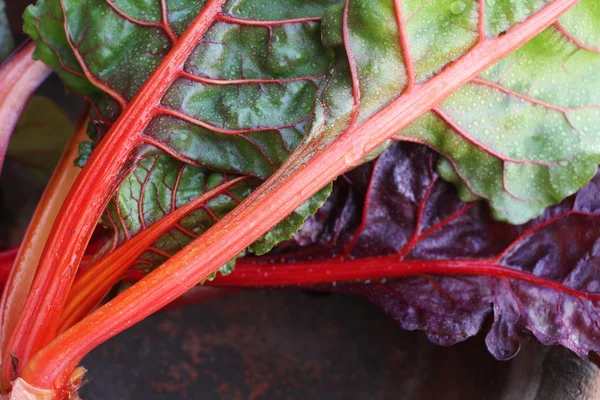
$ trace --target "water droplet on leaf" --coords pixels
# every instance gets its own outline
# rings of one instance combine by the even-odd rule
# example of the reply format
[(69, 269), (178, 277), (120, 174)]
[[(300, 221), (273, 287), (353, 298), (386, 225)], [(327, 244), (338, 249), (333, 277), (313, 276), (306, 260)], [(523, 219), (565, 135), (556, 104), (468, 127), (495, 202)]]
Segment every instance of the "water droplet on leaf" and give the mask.
[(450, 10), (452, 13), (457, 15), (462, 13), (465, 9), (467, 4), (462, 1), (456, 1), (452, 3), (450, 7)]

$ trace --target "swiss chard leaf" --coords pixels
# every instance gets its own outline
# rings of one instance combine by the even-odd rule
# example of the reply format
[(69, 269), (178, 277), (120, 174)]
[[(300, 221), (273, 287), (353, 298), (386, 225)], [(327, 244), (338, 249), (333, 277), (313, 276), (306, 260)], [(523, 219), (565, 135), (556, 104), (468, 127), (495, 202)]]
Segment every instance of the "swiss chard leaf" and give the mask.
[[(154, 119), (143, 133), (149, 145), (145, 152), (158, 148), (187, 162), (222, 171), (247, 174), (265, 178), (277, 168), (301, 139), (306, 126), (318, 83), (329, 65), (330, 57), (320, 43), (319, 18), (328, 2), (313, 2), (307, 5), (291, 1), (280, 5), (280, 13), (291, 21), (267, 21), (277, 14), (270, 8), (261, 7), (258, 2), (245, 1), (228, 3), (223, 9), (225, 16), (208, 30), (186, 62), (184, 69), (165, 95)], [(37, 41), (36, 55), (54, 67), (71, 90), (97, 99), (96, 132), (93, 139), (99, 140), (119, 113), (119, 106), (126, 106), (202, 7), (203, 3), (175, 4), (164, 3), (167, 10), (161, 10), (158, 2), (137, 7), (126, 2), (107, 2), (103, 0), (91, 0), (86, 2), (49, 0), (39, 2), (36, 7), (30, 7), (26, 16), (26, 29)], [(162, 11), (166, 12), (167, 20), (161, 20)], [(67, 37), (62, 22), (69, 29)]]
[[(597, 324), (597, 316), (600, 311), (600, 259), (598, 252), (600, 241), (600, 173), (583, 189), (525, 225), (516, 226), (493, 220), (488, 206), (482, 202), (465, 203), (460, 201), (454, 188), (433, 170), (438, 157), (423, 145), (395, 144), (374, 162), (359, 167), (338, 180), (326, 205), (306, 223), (293, 242), (278, 247), (281, 254), (242, 263), (236, 272), (247, 285), (280, 284), (323, 283), (341, 277), (373, 277), (363, 283), (339, 283), (333, 287), (319, 286), (324, 289), (348, 291), (364, 295), (383, 308), (404, 328), (423, 330), (433, 342), (444, 345), (456, 343), (476, 334), (493, 314), (486, 342), (489, 350), (497, 359), (509, 359), (518, 352), (521, 338), (532, 335), (546, 345), (562, 344), (584, 358), (591, 351), (600, 352), (600, 329)], [(225, 278), (216, 283), (241, 282), (237, 277)], [(294, 277), (287, 283), (291, 270)]]
[[(445, 177), (461, 186), (464, 199), (473, 198), (473, 193), (490, 201), (496, 217), (514, 223), (522, 223), (541, 214), (546, 207), (559, 202), (585, 185), (593, 176), (600, 161), (600, 142), (597, 127), (600, 123), (600, 56), (597, 47), (600, 27), (592, 22), (597, 16), (597, 3), (593, 0), (583, 0), (559, 22), (461, 88), (409, 127), (398, 133), (397, 139), (424, 143), (444, 154), (452, 164), (452, 168), (444, 167)], [(453, 2), (439, 0), (424, 4), (420, 1), (401, 1), (401, 15), (406, 16), (404, 25), (395, 22), (392, 2), (351, 2), (347, 9), (329, 10), (324, 19), (324, 43), (339, 49), (333, 72), (327, 78), (330, 83), (321, 93), (321, 102), (316, 104), (317, 115), (322, 114), (324, 126), (333, 126), (333, 131), (325, 134), (336, 135), (355, 119), (359, 122), (373, 117), (374, 113), (405, 91), (439, 73), (443, 67), (470, 51), (484, 38), (500, 34), (546, 5), (545, 1), (507, 2)], [(577, 15), (587, 15), (583, 28), (578, 28)], [(403, 28), (399, 46), (397, 25)], [(346, 32), (341, 21), (347, 17)]]
[[(225, 16), (206, 33), (188, 59), (180, 76), (168, 90), (155, 117), (144, 132), (145, 144), (136, 150), (136, 156), (143, 160), (121, 186), (103, 217), (105, 224), (116, 229), (116, 239), (109, 245), (112, 249), (157, 220), (172, 208), (162, 203), (168, 202), (173, 188), (165, 177), (184, 169), (191, 175), (192, 185), (224, 175), (217, 172), (242, 174), (258, 178), (237, 199), (242, 199), (264, 178), (270, 175), (299, 143), (307, 126), (317, 87), (330, 62), (331, 55), (321, 46), (319, 16), (330, 2), (291, 2), (280, 7), (266, 7), (258, 1), (229, 2), (223, 9)], [(90, 1), (85, 4), (49, 0), (29, 8), (26, 17), (26, 29), (37, 41), (36, 55), (55, 68), (69, 89), (88, 97), (95, 105), (95, 120), (90, 129), (91, 136), (97, 143), (119, 115), (119, 109), (128, 103), (202, 7), (204, 3), (174, 4), (148, 4), (139, 7), (125, 2)], [(186, 229), (175, 236), (172, 230), (157, 242), (152, 253), (142, 255), (143, 264), (156, 266), (183, 247), (238, 203), (231, 197), (214, 214), (208, 206), (206, 215), (195, 214), (186, 219)], [(262, 254), (281, 240), (288, 239), (323, 202), (329, 193), (327, 187), (251, 246), (250, 251)], [(203, 192), (203, 186), (186, 188), (187, 192), (178, 198), (188, 201)], [(83, 144), (79, 164), (83, 165), (90, 153), (88, 144)], [(69, 35), (65, 36), (64, 24), (68, 27)], [(119, 221), (124, 214), (127, 221)]]
[(469, 200), (473, 194), (490, 200), (496, 216), (509, 221), (521, 223), (538, 214), (547, 206), (556, 203), (581, 188), (593, 175), (600, 160), (600, 137), (597, 127), (600, 121), (600, 99), (596, 85), (600, 80), (600, 51), (596, 48), (600, 35), (598, 25), (576, 22), (576, 16), (585, 15), (589, 18), (598, 18), (596, 1), (583, 0), (552, 27), (492, 67), (444, 101), (432, 112), (401, 133), (398, 138), (427, 143), (449, 157), (452, 165), (445, 159), (439, 169), (445, 178), (458, 184), (463, 200)]

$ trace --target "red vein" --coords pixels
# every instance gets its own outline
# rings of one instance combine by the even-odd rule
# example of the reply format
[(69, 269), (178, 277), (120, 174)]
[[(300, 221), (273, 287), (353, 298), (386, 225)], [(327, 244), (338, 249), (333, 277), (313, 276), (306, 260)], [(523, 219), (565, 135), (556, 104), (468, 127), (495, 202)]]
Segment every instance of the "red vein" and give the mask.
[(138, 208), (139, 218), (142, 229), (146, 229), (146, 224), (144, 216), (145, 215), (143, 207), (144, 207), (144, 201), (145, 189), (152, 176), (152, 173), (158, 161), (158, 157), (154, 157), (153, 165), (148, 169), (143, 168), (147, 173), (145, 178), (143, 182), (141, 182), (140, 195), (138, 201), (137, 200)]
[(202, 165), (196, 161), (186, 157), (174, 151), (163, 143), (153, 138), (143, 135), (145, 136), (140, 137), (140, 142), (148, 144), (155, 147), (178, 160), (191, 165), (199, 167), (202, 167)]
[(239, 18), (228, 15), (221, 14), (217, 16), (217, 20), (224, 22), (227, 22), (239, 25), (256, 26), (269, 27), (280, 26), (290, 24), (299, 24), (311, 22), (317, 22), (321, 20), (321, 17), (311, 17), (301, 18), (282, 20), (251, 20)]
[(155, 22), (140, 20), (133, 17), (127, 14), (121, 10), (110, 0), (105, 0), (108, 6), (117, 14), (124, 19), (134, 24), (145, 27), (149, 27), (161, 29), (167, 36), (172, 43), (176, 43), (177, 39), (167, 22), (166, 15), (166, 7), (163, 0), (161, 0), (161, 10), (162, 22)]
[(417, 217), (412, 235), (404, 246), (397, 252), (400, 257), (404, 257), (415, 246), (418, 241), (420, 236), (420, 232), (424, 210), (427, 202), (432, 191), (436, 183), (437, 179), (433, 178), (428, 185), (422, 198), (419, 202), (417, 210)]
[(485, 8), (486, 6), (486, 0), (478, 0), (478, 43), (482, 43), (483, 42), (487, 39), (485, 22), (486, 16)]
[[(422, 275), (422, 278), (430, 284), (436, 290), (441, 293), (443, 297), (445, 297), (452, 302), (456, 303), (458, 301), (451, 294), (429, 275)], [(379, 283), (379, 285), (386, 286), (380, 283)]]
[(149, 247), (145, 250), (152, 252), (165, 258), (166, 259), (170, 258), (172, 255), (163, 251), (155, 247)]
[(500, 84), (477, 77), (470, 81), (472, 83), (493, 88), (503, 93), (520, 99), (524, 101), (541, 107), (560, 112), (564, 114), (572, 110), (580, 109), (585, 108), (596, 108), (597, 106), (592, 105), (588, 106), (574, 107), (563, 107), (559, 106), (539, 100), (527, 95), (511, 90)]
[(124, 218), (122, 214), (122, 211), (119, 203), (118, 198), (115, 198), (115, 203), (116, 207), (115, 207), (118, 219), (123, 231), (125, 236), (125, 240), (129, 240), (131, 235), (128, 228)]
[(190, 123), (213, 131), (218, 133), (230, 135), (241, 135), (263, 131), (271, 131), (286, 128), (294, 127), (305, 119), (284, 125), (275, 127), (257, 127), (241, 129), (231, 129), (219, 127), (196, 118), (176, 110), (162, 106), (158, 106), (153, 109), (153, 114), (157, 116), (164, 115), (180, 119)]
[(219, 220), (218, 216), (207, 206), (205, 205), (203, 205), (202, 208), (207, 214), (211, 216), (212, 219), (216, 222), (220, 221)]
[[(48, 47), (55, 55), (59, 62), (61, 69), (76, 76), (80, 76), (81, 77), (86, 76), (81, 72), (73, 69), (64, 64), (64, 61), (58, 50), (56, 48), (46, 41), (45, 36), (40, 34), (38, 37), (40, 41)], [(36, 29), (41, 32), (39, 25), (40, 19), (36, 19)]]
[(178, 225), (175, 225), (175, 228), (186, 235), (192, 237), (190, 238), (194, 238), (198, 237), (198, 235), (190, 231), (184, 227), (180, 224), (176, 224)]
[(348, 128), (353, 127), (358, 116), (359, 110), (360, 97), (361, 97), (357, 66), (352, 52), (349, 35), (349, 12), (350, 0), (346, 0), (343, 13), (343, 26), (342, 30), (344, 46), (347, 55), (352, 84), (353, 104), (351, 115), (348, 124)]
[(66, 9), (64, 4), (64, 0), (59, 0), (63, 14), (63, 27), (65, 30), (67, 40), (83, 72), (89, 81), (95, 86), (106, 93), (112, 98), (119, 103), (120, 107), (124, 109), (128, 103), (123, 96), (100, 80), (96, 76), (91, 73), (82, 57), (81, 56), (77, 47), (72, 40), (69, 27), (67, 20)]
[(171, 211), (175, 209), (176, 209), (177, 201), (177, 194), (180, 183), (184, 172), (186, 167), (184, 164), (179, 170), (177, 174), (176, 180), (173, 186), (171, 198)]
[(177, 42), (177, 37), (172, 28), (169, 21), (168, 14), (168, 8), (165, 0), (160, 0), (161, 14), (162, 22), (162, 26), (165, 32), (172, 42), (173, 43)]
[(532, 164), (547, 167), (549, 167), (568, 160), (562, 160), (550, 162), (545, 162), (528, 159), (517, 159), (509, 157), (497, 152), (488, 146), (473, 137), (463, 130), (463, 129), (438, 107), (437, 106), (431, 109), (436, 114), (451, 128), (457, 133), (473, 145), (505, 162), (510, 162), (518, 164)]
[(113, 236), (110, 242), (110, 247), (109, 252), (112, 252), (116, 247), (118, 243), (118, 231), (119, 233), (117, 226), (112, 217), (110, 213), (107, 213), (108, 222), (113, 233)]
[(572, 110), (577, 110), (591, 108), (600, 108), (600, 106), (594, 105), (590, 105), (574, 107), (561, 107), (530, 97), (532, 96), (525, 95), (507, 88), (497, 83), (482, 79), (483, 78), (476, 77), (470, 82), (472, 83), (490, 87), (500, 91), (510, 96), (512, 96), (535, 105), (562, 113), (566, 121), (573, 130), (580, 136), (582, 135), (579, 129), (574, 125), (569, 117), (568, 112)]
[(344, 254), (346, 257), (350, 254), (364, 229), (367, 224), (369, 215), (366, 211), (368, 209), (371, 199), (371, 192), (373, 188), (375, 181), (374, 177), (377, 171), (378, 166), (382, 159), (383, 158), (378, 158), (375, 162), (372, 168), (363, 206), (363, 211), (360, 224), (354, 234), (352, 238), (345, 247)]
[(159, 22), (155, 22), (140, 20), (133, 17), (129, 15), (120, 9), (116, 5), (113, 1), (109, 0), (104, 0), (109, 7), (113, 11), (117, 14), (122, 18), (134, 24), (139, 25), (145, 27), (152, 27), (162, 29), (162, 24)]
[(572, 34), (566, 30), (566, 29), (561, 23), (557, 21), (554, 26), (565, 38), (574, 44), (582, 49), (599, 54), (600, 54), (600, 50), (596, 47), (588, 45), (584, 43)]
[(204, 84), (221, 85), (233, 85), (256, 84), (278, 84), (301, 81), (310, 81), (312, 82), (325, 76), (325, 74), (303, 77), (282, 78), (260, 79), (239, 79), (231, 80), (207, 78), (195, 75), (185, 71), (181, 71), (179, 74), (180, 77), (196, 82)]
[[(66, 306), (62, 314), (59, 332), (67, 328), (84, 316), (98, 303), (130, 267), (137, 257), (161, 236), (180, 220), (212, 198), (226, 191), (230, 188), (250, 178), (246, 177), (239, 177), (223, 183), (219, 186), (202, 194), (179, 208), (167, 214), (159, 221), (124, 243), (113, 252), (106, 255), (89, 267), (75, 279), (70, 291)], [(168, 254), (158, 251), (163, 256), (170, 258)]]
[(483, 199), (489, 200), (489, 197), (482, 193), (478, 191), (473, 187), (468, 179), (464, 177), (458, 166), (454, 160), (450, 156), (450, 155), (434, 146), (430, 143), (422, 139), (417, 138), (410, 136), (403, 136), (399, 134), (394, 136), (394, 140), (401, 141), (416, 143), (426, 146), (432, 149), (441, 155), (443, 155), (452, 166), (455, 172), (467, 188), (474, 194), (479, 197)]
[(538, 231), (562, 219), (571, 215), (589, 215), (584, 213), (571, 210), (562, 213), (539, 224), (528, 229), (522, 233), (494, 259), (499, 262), (505, 257), (516, 247), (521, 245), (523, 241)]
[(409, 91), (413, 89), (416, 83), (414, 61), (410, 49), (410, 43), (406, 29), (406, 24), (403, 18), (402, 5), (401, 0), (394, 0), (395, 16), (398, 28), (400, 44), (407, 76), (407, 81), (405, 91)]
[(471, 202), (461, 208), (446, 218), (424, 231), (420, 233), (415, 232), (408, 242), (404, 246), (397, 254), (401, 257), (405, 257), (410, 251), (414, 249), (418, 243), (428, 236), (442, 227), (455, 220), (461, 216), (466, 213), (473, 207), (478, 204), (475, 202)]
[(331, 259), (279, 264), (271, 261), (267, 264), (263, 264), (244, 258), (239, 260), (233, 273), (225, 276), (219, 276), (210, 284), (215, 286), (228, 287), (270, 287), (275, 286), (324, 284), (347, 281), (358, 281), (397, 278), (427, 274), (446, 275), (488, 276), (500, 279), (513, 279), (544, 287), (579, 298), (583, 298), (593, 301), (600, 301), (600, 293), (581, 292), (562, 283), (544, 278), (497, 264), (492, 260), (488, 259), (474, 260), (402, 260), (396, 255), (362, 258), (353, 260), (336, 258)]

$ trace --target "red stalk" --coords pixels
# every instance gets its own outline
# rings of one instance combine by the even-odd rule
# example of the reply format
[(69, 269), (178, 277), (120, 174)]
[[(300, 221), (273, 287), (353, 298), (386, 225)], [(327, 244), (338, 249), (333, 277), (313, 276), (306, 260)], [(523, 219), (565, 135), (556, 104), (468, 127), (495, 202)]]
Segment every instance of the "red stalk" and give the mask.
[(2, 123), (0, 126), (0, 172), (1, 172), (8, 144), (14, 128), (23, 109), (36, 88), (43, 82), (52, 71), (43, 62), (32, 60), (32, 54), (35, 49), (35, 45), (32, 41), (28, 41), (21, 46), (4, 62), (0, 68), (0, 120)]
[(55, 220), (60, 208), (80, 170), (74, 165), (74, 161), (78, 154), (78, 144), (87, 137), (86, 130), (88, 119), (88, 114), (86, 110), (78, 122), (73, 135), (66, 147), (37, 207), (23, 239), (24, 244), (19, 248), (0, 302), (0, 355), (7, 354), (6, 344), (14, 329), (18, 318), (22, 311), (34, 277), (44, 244), (47, 240), (50, 233), (50, 228)]
[[(140, 142), (141, 133), (154, 114), (154, 107), (161, 99), (199, 39), (210, 26), (225, 0), (210, 0), (134, 98), (122, 113), (109, 132), (95, 150), (73, 186), (58, 215), (43, 253), (31, 291), (13, 334), (7, 346), (19, 359), (21, 367), (41, 348), (55, 337), (63, 307), (76, 271), (96, 223), (108, 201), (126, 175), (133, 167), (130, 157), (131, 152)], [(3, 354), (1, 380), (3, 387), (9, 387), (13, 376), (12, 360), (9, 354)]]
[(359, 162), (366, 155), (437, 104), (487, 67), (502, 58), (550, 25), (578, 0), (557, 0), (544, 8), (526, 22), (516, 26), (501, 37), (480, 42), (456, 64), (451, 65), (443, 72), (425, 83), (416, 86), (391, 103), (359, 126), (353, 125), (337, 139), (329, 143), (324, 139), (303, 142), (281, 169), (279, 170), (234, 210), (186, 248), (133, 286), (68, 330), (39, 352), (24, 368), (21, 378), (37, 387), (46, 388), (62, 388), (67, 384), (69, 376), (83, 356), (96, 346), (161, 308), (193, 286), (232, 258), (338, 175)]
[(513, 279), (552, 289), (552, 291), (600, 302), (600, 294), (582, 292), (555, 281), (536, 276), (526, 272), (520, 271), (498, 264), (497, 259), (465, 260), (405, 260), (397, 255), (388, 256), (351, 259), (339, 258), (291, 263), (280, 263), (267, 260), (240, 259), (236, 265), (236, 269), (232, 274), (218, 277), (210, 284), (219, 287), (241, 288), (248, 287), (274, 287), (296, 285), (312, 285), (371, 280), (388, 279), (427, 274), (442, 275), (456, 275), (489, 276), (501, 279)]

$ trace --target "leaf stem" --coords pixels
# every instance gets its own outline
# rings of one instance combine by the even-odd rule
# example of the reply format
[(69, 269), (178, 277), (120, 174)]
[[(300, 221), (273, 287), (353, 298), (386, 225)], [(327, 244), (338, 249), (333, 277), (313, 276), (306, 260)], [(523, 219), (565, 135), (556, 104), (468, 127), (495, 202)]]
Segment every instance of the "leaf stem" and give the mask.
[(67, 384), (70, 373), (90, 350), (169, 303), (231, 259), (329, 182), (352, 166), (358, 164), (366, 155), (441, 101), (483, 70), (539, 33), (575, 4), (578, 0), (556, 0), (546, 6), (525, 22), (516, 26), (500, 37), (479, 43), (457, 63), (451, 65), (438, 75), (392, 102), (360, 125), (353, 126), (331, 143), (325, 142), (328, 138), (305, 140), (280, 169), (235, 209), (179, 253), (137, 283), (69, 329), (35, 355), (23, 370), (22, 378), (38, 387), (63, 387)]
[(254, 260), (250, 258), (239, 260), (233, 273), (229, 275), (217, 277), (210, 285), (226, 288), (265, 287), (275, 287), (295, 285), (314, 285), (398, 278), (410, 276), (431, 274), (436, 275), (455, 275), (488, 276), (501, 279), (513, 279), (552, 289), (557, 292), (594, 301), (600, 301), (600, 294), (579, 291), (556, 281), (537, 276), (530, 273), (513, 269), (502, 265), (495, 259), (465, 260), (406, 260), (394, 255), (353, 259), (336, 258), (296, 262), (284, 262), (261, 258)]
[(2, 123), (0, 126), (0, 172), (1, 172), (9, 141), (15, 126), (23, 109), (36, 89), (47, 77), (53, 71), (43, 63), (32, 59), (32, 55), (36, 45), (31, 41), (27, 41), (21, 46), (4, 62), (0, 68), (0, 120)]
[(0, 355), (7, 354), (6, 345), (14, 329), (17, 320), (22, 311), (38, 265), (43, 247), (50, 233), (50, 229), (67, 194), (80, 171), (73, 163), (78, 154), (78, 143), (86, 138), (86, 128), (89, 117), (87, 109), (79, 119), (72, 137), (67, 145), (39, 202), (25, 234), (23, 241), (24, 245), (20, 246), (6, 282), (0, 302)]

